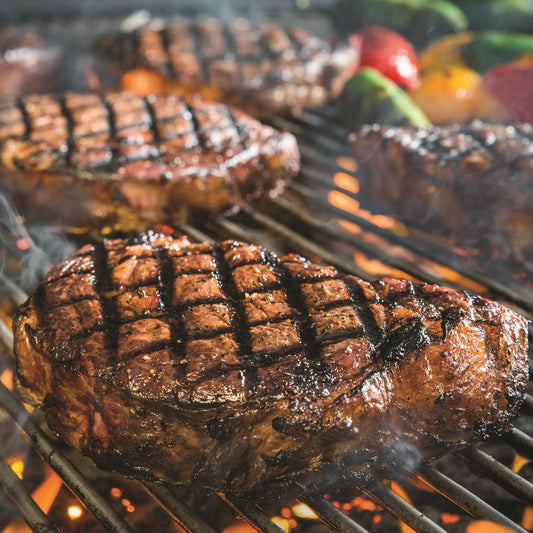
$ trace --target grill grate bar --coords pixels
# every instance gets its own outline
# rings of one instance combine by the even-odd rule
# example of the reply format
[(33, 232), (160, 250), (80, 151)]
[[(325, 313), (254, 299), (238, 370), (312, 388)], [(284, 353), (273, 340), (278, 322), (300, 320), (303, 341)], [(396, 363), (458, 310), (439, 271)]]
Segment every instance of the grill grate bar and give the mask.
[(308, 505), (324, 523), (336, 531), (340, 531), (343, 533), (369, 533), (368, 530), (363, 527), (350, 518), (344, 513), (329, 502), (321, 495), (310, 495), (300, 499), (301, 501)]
[(482, 499), (432, 467), (424, 465), (419, 469), (420, 475), (418, 477), (443, 496), (454, 503), (474, 518), (488, 520), (520, 532), (525, 533), (525, 530), (507, 517), (489, 505)]
[[(342, 242), (355, 246), (366, 254), (371, 255), (380, 261), (385, 262), (390, 266), (401, 270), (419, 279), (429, 279), (428, 272), (417, 267), (417, 265), (399, 258), (388, 256), (376, 247), (369, 244), (356, 236), (342, 230), (330, 224), (321, 222), (304, 212), (300, 212), (294, 204), (283, 198), (277, 198), (274, 202), (281, 207), (301, 219), (305, 224), (310, 226), (317, 232), (321, 232)], [(431, 282), (451, 285), (449, 281), (434, 275), (431, 275)], [(295, 185), (294, 190), (302, 191), (302, 187)], [(365, 275), (364, 277), (369, 278)]]
[(13, 419), (41, 457), (53, 468), (68, 486), (80, 499), (83, 503), (93, 514), (109, 531), (117, 533), (133, 533), (132, 528), (116, 512), (99, 493), (95, 491), (74, 464), (63, 454), (57, 448), (54, 444), (30, 417), (30, 414), (23, 405), (4, 385), (0, 382), (0, 403)]
[(159, 504), (165, 511), (172, 518), (188, 533), (200, 532), (205, 533), (215, 533), (215, 530), (210, 527), (205, 521), (194, 513), (191, 508), (179, 501), (172, 493), (169, 489), (163, 486), (150, 483), (141, 483), (141, 485)]
[(445, 530), (422, 513), (382, 484), (375, 480), (371, 484), (362, 486), (361, 491), (363, 492), (376, 503), (420, 533), (446, 533)]
[(288, 242), (301, 249), (307, 250), (310, 254), (321, 257), (324, 261), (346, 272), (363, 278), (367, 274), (352, 262), (341, 260), (333, 253), (304, 236), (273, 219), (273, 218), (260, 212), (245, 208), (244, 211), (251, 219), (267, 227), (273, 232), (283, 237)]
[(512, 494), (533, 506), (533, 484), (514, 472), (492, 457), (483, 451), (477, 448), (469, 447), (455, 453), (480, 471), (485, 475)]
[(242, 519), (257, 531), (267, 533), (282, 533), (283, 530), (266, 516), (260, 508), (250, 501), (238, 497), (228, 492), (217, 492), (218, 496), (226, 503), (235, 510)]
[(533, 459), (533, 438), (516, 428), (514, 428), (508, 433), (501, 437), (519, 453), (524, 456), (530, 459)]
[[(421, 243), (410, 237), (405, 237), (379, 227), (355, 214), (345, 211), (318, 198), (310, 193), (309, 198), (326, 210), (346, 221), (351, 222), (415, 253), (432, 261), (447, 266), (463, 276), (479, 283), (489, 288), (495, 293), (512, 301), (528, 309), (533, 309), (533, 297), (522, 287), (516, 287), (510, 283), (503, 283), (493, 277), (474, 270), (463, 265), (459, 259), (455, 260), (452, 252), (428, 243)], [(301, 193), (306, 190), (292, 183), (291, 188), (296, 189)], [(426, 278), (432, 275), (428, 272), (424, 272)], [(392, 258), (388, 258), (387, 262), (390, 262)], [(350, 194), (345, 191), (346, 196)]]
[(0, 482), (3, 489), (22, 513), (27, 524), (31, 527), (33, 531), (37, 531), (40, 533), (59, 533), (59, 531), (47, 517), (45, 513), (40, 508), (27, 492), (22, 482), (13, 471), (5, 459), (0, 458)]

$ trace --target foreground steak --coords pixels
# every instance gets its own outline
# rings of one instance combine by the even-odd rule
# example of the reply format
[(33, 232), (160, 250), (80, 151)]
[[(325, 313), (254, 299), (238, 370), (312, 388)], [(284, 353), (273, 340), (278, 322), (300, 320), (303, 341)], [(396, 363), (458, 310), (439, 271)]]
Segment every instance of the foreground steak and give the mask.
[[(332, 45), (300, 28), (294, 27), (285, 29), (274, 23), (262, 23), (256, 26), (246, 19), (239, 18), (227, 23), (211, 18), (169, 23), (163, 26), (148, 24), (132, 32), (110, 37), (101, 47), (119, 60), (121, 65), (131, 69), (146, 69), (128, 73), (124, 80), (127, 88), (142, 91), (149, 87), (180, 89), (184, 91), (204, 91), (208, 97), (239, 105), (261, 116), (277, 113), (297, 113), (305, 108), (318, 106), (339, 93), (358, 62), (358, 51), (353, 47), (342, 44)], [(165, 80), (173, 81), (165, 86)], [(158, 74), (155, 78), (150, 72)]]
[(378, 209), (397, 216), (402, 220), (430, 232), (451, 237), (458, 245), (476, 247), (486, 257), (518, 260), (533, 273), (533, 241), (531, 237), (533, 220), (533, 125), (525, 123), (506, 125), (475, 121), (471, 123), (425, 128), (378, 126), (364, 126), (350, 137), (359, 167), (357, 175), (361, 183), (361, 194), (372, 201)]
[(248, 490), (261, 482), (309, 473), (325, 464), (349, 464), (362, 471), (403, 459), (404, 452), (430, 458), (458, 445), (508, 431), (522, 400), (527, 381), (527, 323), (522, 317), (494, 302), (463, 291), (390, 279), (369, 283), (291, 254), (281, 259), (261, 247), (230, 241), (214, 244), (191, 244), (184, 238), (174, 239), (158, 234), (143, 234), (131, 240), (110, 240), (83, 248), (70, 260), (54, 268), (21, 309), (14, 323), (18, 389), (26, 400), (44, 407), (48, 423), (63, 439), (94, 459), (101, 467), (144, 478)]
[(0, 107), (0, 156), (3, 169), (0, 185), (3, 190), (10, 190), (31, 215), (39, 207), (42, 215), (59, 216), (68, 222), (111, 221), (120, 207), (152, 222), (170, 222), (186, 218), (190, 212), (215, 212), (234, 208), (262, 195), (275, 195), (299, 169), (299, 154), (294, 136), (262, 124), (241, 111), (195, 97), (168, 95), (141, 97), (125, 92), (103, 94), (91, 93), (67, 93), (62, 96), (33, 95)]

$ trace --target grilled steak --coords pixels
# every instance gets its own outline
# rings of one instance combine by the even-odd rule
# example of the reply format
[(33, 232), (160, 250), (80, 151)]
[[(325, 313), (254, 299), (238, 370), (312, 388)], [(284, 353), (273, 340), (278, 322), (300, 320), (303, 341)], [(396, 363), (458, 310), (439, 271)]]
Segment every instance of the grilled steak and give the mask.
[(0, 99), (16, 98), (37, 91), (54, 90), (54, 79), (61, 55), (60, 48), (48, 42), (42, 37), (34, 33), (23, 31), (13, 26), (7, 26), (0, 30), (0, 71), (2, 78), (0, 86)]
[(291, 134), (274, 130), (238, 110), (197, 97), (157, 96), (139, 97), (128, 92), (101, 94), (92, 93), (68, 93), (61, 97), (34, 95), (0, 108), (0, 155), (5, 175), (1, 179), (2, 189), (12, 190), (21, 204), (41, 207), (44, 212), (71, 221), (109, 221), (116, 217), (117, 204), (151, 222), (171, 222), (185, 218), (189, 212), (221, 211), (236, 207), (262, 195), (279, 193), (299, 168), (299, 155), (295, 139)]
[(390, 279), (369, 283), (291, 254), (281, 259), (261, 247), (230, 241), (214, 244), (191, 244), (186, 239), (145, 232), (129, 240), (108, 240), (81, 248), (73, 258), (54, 268), (20, 310), (14, 322), (18, 390), (28, 402), (44, 406), (48, 423), (65, 441), (92, 457), (99, 466), (133, 476), (246, 491), (264, 480), (292, 478), (331, 462), (354, 465), (358, 469), (376, 468), (382, 463), (401, 459), (406, 443), (427, 459), (470, 441), (508, 430), (521, 402), (527, 382), (527, 324), (522, 317), (496, 303), (463, 291)]
[(300, 28), (292, 27), (286, 30), (274, 23), (262, 23), (256, 26), (249, 21), (241, 18), (225, 23), (217, 19), (207, 19), (168, 23), (164, 27), (148, 24), (132, 32), (110, 37), (102, 44), (102, 48), (115, 57), (127, 68), (148, 70), (159, 75), (156, 79), (142, 70), (129, 73), (124, 80), (128, 89), (144, 91), (146, 86), (161, 88), (163, 79), (173, 80), (169, 86), (174, 90), (204, 91), (208, 97), (243, 106), (255, 114), (262, 116), (274, 113), (298, 113), (301, 109), (320, 105), (338, 93), (358, 62), (358, 51), (352, 46), (342, 44), (332, 45)]
[(459, 245), (477, 247), (485, 258), (507, 258), (519, 261), (533, 273), (533, 243), (531, 236), (533, 219), (533, 125), (524, 123), (509, 125), (476, 122), (429, 128), (374, 126), (364, 126), (350, 137), (359, 167), (357, 175), (361, 183), (361, 194), (374, 203), (376, 208), (424, 230), (452, 238)]

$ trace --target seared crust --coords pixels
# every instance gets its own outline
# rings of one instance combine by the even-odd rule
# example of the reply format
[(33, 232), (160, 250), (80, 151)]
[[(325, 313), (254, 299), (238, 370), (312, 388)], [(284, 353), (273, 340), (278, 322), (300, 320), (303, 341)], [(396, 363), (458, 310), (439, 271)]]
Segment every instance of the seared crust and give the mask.
[(131, 240), (109, 240), (95, 246), (85, 246), (72, 259), (54, 268), (20, 311), (14, 322), (18, 389), (27, 401), (44, 406), (48, 423), (62, 438), (94, 459), (98, 465), (133, 476), (190, 484), (196, 482), (215, 487), (228, 485), (235, 491), (246, 491), (263, 481), (302, 475), (326, 463), (349, 464), (364, 472), (411, 456), (432, 458), (451, 448), (507, 431), (520, 406), (527, 382), (527, 321), (499, 304), (463, 291), (390, 279), (369, 283), (291, 254), (281, 259), (261, 247), (230, 241), (214, 244), (197, 244), (156, 234), (145, 234)]
[(297, 26), (286, 29), (274, 23), (262, 23), (255, 25), (243, 18), (235, 19), (228, 23), (211, 17), (190, 21), (168, 23), (161, 27), (150, 23), (133, 32), (111, 37), (102, 45), (112, 55), (118, 58), (122, 66), (148, 69), (176, 82), (176, 86), (188, 91), (208, 91), (210, 96), (241, 106), (260, 116), (276, 113), (296, 114), (304, 108), (316, 107), (338, 94), (358, 62), (358, 50), (345, 44), (333, 45)]
[(54, 214), (70, 222), (77, 219), (108, 222), (116, 214), (117, 204), (151, 222), (171, 222), (184, 219), (192, 212), (217, 212), (239, 207), (259, 196), (279, 193), (299, 168), (299, 155), (295, 139), (290, 133), (280, 132), (257, 121), (241, 111), (197, 97), (179, 97), (175, 95), (154, 95), (142, 97), (123, 92), (105, 94), (89, 93), (67, 93), (62, 96), (34, 95), (0, 107), (0, 157), (7, 174), (2, 181), (2, 188), (13, 191), (22, 203), (40, 207), (47, 213), (51, 202), (56, 208)]
[(397, 216), (401, 220), (429, 232), (450, 237), (459, 245), (480, 249), (485, 265), (487, 256), (494, 258), (511, 258), (528, 267), (529, 272), (533, 272), (533, 242), (531, 238), (533, 217), (533, 125), (524, 123), (496, 124), (473, 121), (472, 123), (424, 128), (380, 126), (364, 126), (350, 137), (359, 166), (357, 175), (361, 184), (361, 194), (372, 202), (378, 210)]

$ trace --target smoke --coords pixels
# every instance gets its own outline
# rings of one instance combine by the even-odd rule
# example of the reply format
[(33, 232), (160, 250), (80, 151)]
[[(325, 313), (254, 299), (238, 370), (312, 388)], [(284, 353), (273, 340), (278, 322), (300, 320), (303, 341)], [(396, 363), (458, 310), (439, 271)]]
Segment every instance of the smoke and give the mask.
[(25, 291), (32, 290), (44, 276), (51, 265), (63, 260), (74, 252), (75, 246), (62, 234), (57, 232), (53, 227), (38, 225), (26, 228), (23, 217), (18, 213), (9, 200), (7, 196), (0, 194), (0, 245), (2, 252), (0, 266), (0, 280), (6, 289), (14, 284), (19, 288)]

